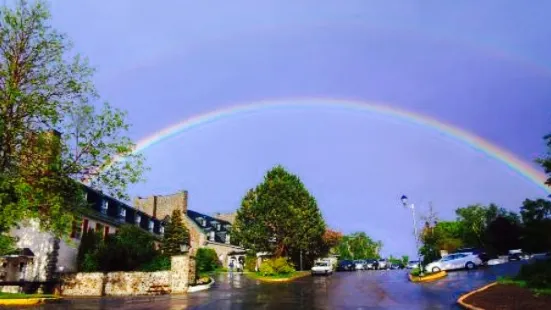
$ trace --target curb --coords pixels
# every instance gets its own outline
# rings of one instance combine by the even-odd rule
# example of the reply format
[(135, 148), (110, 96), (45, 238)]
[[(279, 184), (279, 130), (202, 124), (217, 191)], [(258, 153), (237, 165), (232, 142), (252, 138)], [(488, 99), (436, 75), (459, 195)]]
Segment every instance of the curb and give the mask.
[(189, 287), (187, 292), (190, 293), (206, 290), (208, 290), (215, 282), (213, 278), (211, 277), (208, 278), (212, 281), (208, 283), (203, 285), (191, 286)]
[(485, 310), (485, 309), (477, 307), (476, 307), (465, 302), (464, 301), (465, 299), (474, 294), (480, 292), (498, 284), (497, 282), (494, 282), (477, 289), (467, 293), (461, 296), (457, 301), (457, 303), (461, 306), (466, 309), (473, 310)]
[(57, 300), (60, 298), (30, 298), (26, 299), (22, 298), (23, 299), (0, 299), (0, 306), (26, 306), (37, 305), (45, 303), (47, 301), (53, 300)]
[(447, 276), (447, 272), (445, 271), (440, 271), (440, 272), (429, 275), (424, 277), (416, 276), (411, 275), (411, 273), (408, 273), (408, 276), (411, 282), (427, 282), (436, 280), (444, 277)]

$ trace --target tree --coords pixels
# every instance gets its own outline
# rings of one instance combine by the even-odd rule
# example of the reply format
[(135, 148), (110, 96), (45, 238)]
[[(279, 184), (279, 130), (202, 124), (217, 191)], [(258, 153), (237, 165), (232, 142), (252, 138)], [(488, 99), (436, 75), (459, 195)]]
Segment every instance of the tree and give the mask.
[(551, 186), (551, 134), (547, 134), (549, 135), (544, 136), (544, 140), (546, 141), (547, 151), (545, 155), (537, 159), (536, 158), (536, 162), (544, 168), (545, 173), (547, 173), (549, 177), (546, 181), (545, 185)]
[(308, 191), (297, 175), (291, 174), (281, 166), (276, 166), (267, 172), (262, 183), (255, 188), (248, 191), (242, 201), (241, 206), (237, 213), (232, 236), (245, 247), (258, 251), (267, 251), (273, 253), (276, 257), (287, 256), (296, 259), (300, 254), (307, 255), (309, 260), (314, 256), (320, 254), (323, 243), (323, 236), (326, 230), (326, 225), (315, 199)]
[(376, 259), (380, 258), (379, 253), (382, 247), (382, 243), (379, 241), (375, 241), (371, 238), (364, 232), (356, 232), (349, 235), (344, 236), (339, 243), (335, 249), (337, 253), (341, 259)]
[(404, 266), (407, 266), (409, 262), (409, 257), (408, 255), (404, 255), (401, 257), (401, 261)]
[(79, 182), (87, 182), (92, 187), (118, 198), (126, 198), (126, 185), (140, 181), (143, 170), (143, 156), (133, 153), (134, 145), (126, 135), (129, 126), (125, 122), (125, 113), (106, 104), (100, 109), (95, 104), (100, 98), (92, 83), (93, 70), (80, 55), (71, 56), (71, 44), (67, 37), (51, 27), (49, 10), (41, 0), (31, 4), (21, 0), (13, 7), (4, 6), (0, 10), (0, 203), (0, 233), (5, 233), (23, 218), (35, 218), (40, 220), (41, 226), (59, 236), (67, 235), (70, 231), (75, 212), (85, 204)]
[(92, 229), (83, 232), (81, 240), (79, 246), (77, 256), (77, 266), (79, 270), (84, 270), (84, 263), (86, 255), (94, 252), (97, 248), (101, 240), (100, 236)]
[(507, 254), (508, 250), (513, 249), (520, 248), (521, 228), (518, 224), (509, 218), (500, 216), (489, 224), (485, 233), (485, 240), (492, 251), (496, 254)]
[(344, 235), (340, 232), (329, 229), (326, 229), (326, 230), (323, 236), (323, 248), (322, 252), (326, 254), (332, 252), (330, 251), (334, 251), (336, 246), (340, 243)]
[(551, 250), (551, 201), (543, 199), (532, 200), (526, 199), (523, 203), (520, 211), (524, 228), (523, 229), (523, 248), (529, 252), (538, 252)]
[(166, 225), (164, 233), (164, 237), (162, 243), (162, 251), (164, 255), (171, 256), (177, 255), (181, 253), (180, 247), (183, 243), (189, 245), (190, 240), (189, 231), (183, 222), (182, 217), (182, 212), (179, 210), (173, 210), (172, 215)]

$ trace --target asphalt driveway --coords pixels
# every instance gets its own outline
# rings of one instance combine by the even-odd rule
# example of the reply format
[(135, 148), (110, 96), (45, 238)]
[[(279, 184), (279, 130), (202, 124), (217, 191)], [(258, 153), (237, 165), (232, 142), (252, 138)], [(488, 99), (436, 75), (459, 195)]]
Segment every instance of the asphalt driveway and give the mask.
[(112, 309), (168, 309), (172, 310), (181, 309), (308, 309), (451, 309), (459, 309), (455, 304), (458, 297), (464, 293), (493, 281), (499, 276), (516, 274), (523, 262), (513, 262), (505, 264), (469, 271), (450, 272), (448, 277), (431, 283), (417, 284), (409, 282), (406, 270), (372, 271), (340, 272), (331, 276), (305, 277), (290, 283), (263, 283), (248, 278), (244, 275), (235, 275), (231, 279), (227, 273), (217, 276), (215, 284), (211, 290), (179, 296), (163, 297), (75, 299), (38, 307), (34, 309), (81, 309), (85, 310)]

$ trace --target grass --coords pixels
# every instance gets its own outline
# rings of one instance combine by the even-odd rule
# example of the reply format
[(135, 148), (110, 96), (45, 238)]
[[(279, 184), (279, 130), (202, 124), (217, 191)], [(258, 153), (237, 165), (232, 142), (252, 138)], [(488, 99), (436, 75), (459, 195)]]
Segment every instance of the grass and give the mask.
[(517, 280), (513, 278), (509, 277), (498, 277), (497, 282), (497, 283), (505, 285), (515, 285), (524, 288), (530, 289), (536, 296), (543, 295), (551, 295), (551, 288), (530, 288), (527, 283), (526, 281), (521, 280)]
[(289, 281), (302, 277), (309, 275), (310, 275), (311, 271), (296, 271), (296, 272), (289, 274), (279, 274), (275, 275), (265, 276), (258, 272), (252, 273), (246, 273), (248, 277), (259, 280), (272, 281), (276, 282), (281, 281)]
[(16, 293), (15, 293), (0, 293), (0, 299), (21, 299), (40, 298), (53, 298), (56, 296), (52, 295), (30, 294)]

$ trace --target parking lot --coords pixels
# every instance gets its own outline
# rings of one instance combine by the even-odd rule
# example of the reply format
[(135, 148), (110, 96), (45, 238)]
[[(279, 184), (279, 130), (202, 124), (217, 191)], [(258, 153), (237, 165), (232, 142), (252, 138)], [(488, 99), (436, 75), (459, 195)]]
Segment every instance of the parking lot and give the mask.
[(147, 298), (103, 298), (66, 300), (60, 303), (47, 305), (36, 309), (86, 309), (90, 310), (103, 309), (242, 309), (375, 309), (444, 309), (457, 308), (455, 301), (462, 294), (493, 281), (499, 276), (516, 274), (523, 262), (513, 262), (469, 271), (450, 272), (446, 278), (431, 283), (415, 284), (408, 281), (407, 270), (390, 270), (338, 272), (330, 276), (305, 277), (290, 283), (263, 283), (238, 274), (231, 278), (226, 274), (221, 274), (216, 277), (216, 283), (211, 290), (178, 296)]

